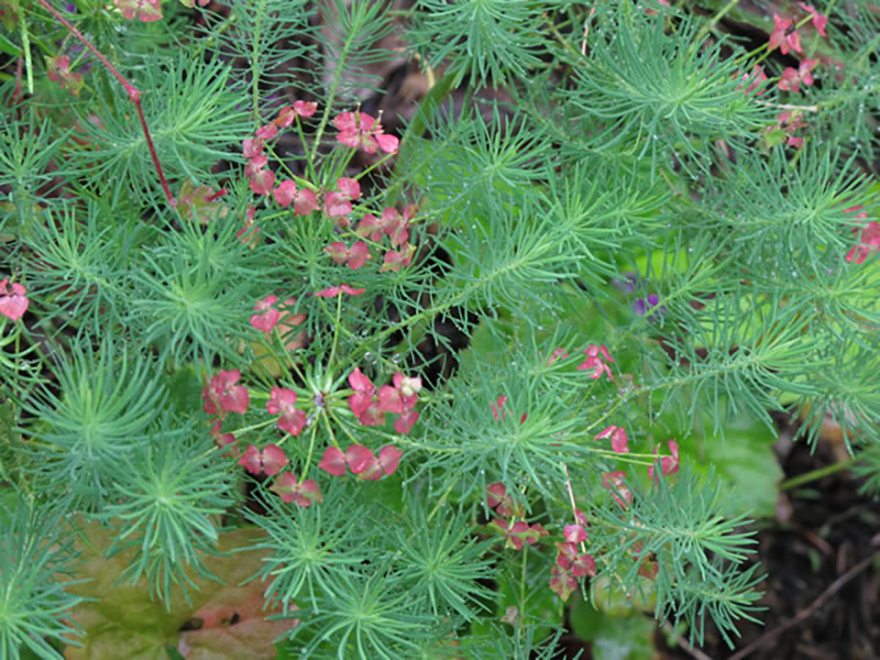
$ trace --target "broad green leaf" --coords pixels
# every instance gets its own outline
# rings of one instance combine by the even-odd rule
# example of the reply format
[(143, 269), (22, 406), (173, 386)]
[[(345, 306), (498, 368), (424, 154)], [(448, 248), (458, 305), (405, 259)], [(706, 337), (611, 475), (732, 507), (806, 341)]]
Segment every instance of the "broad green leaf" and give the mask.
[(597, 610), (586, 600), (575, 598), (570, 613), (570, 620), (575, 633), (582, 640), (592, 642), (592, 657), (596, 660), (649, 660), (655, 656), (653, 641), (654, 624), (647, 618), (640, 614), (621, 616), (610, 615)]
[(108, 560), (102, 554), (110, 545), (112, 532), (92, 522), (84, 526), (77, 542), (82, 560), (72, 578), (89, 580), (69, 588), (71, 592), (94, 599), (79, 606), (71, 617), (86, 633), (81, 647), (69, 646), (65, 651), (66, 660), (148, 660), (165, 660), (169, 658), (166, 647), (172, 647), (187, 660), (272, 660), (276, 657), (275, 640), (293, 625), (293, 621), (270, 621), (265, 618), (277, 612), (263, 610), (263, 583), (255, 580), (239, 587), (242, 582), (256, 573), (261, 564), (260, 551), (230, 552), (250, 544), (260, 532), (251, 528), (234, 530), (220, 535), (220, 549), (226, 556), (204, 557), (205, 567), (224, 582), (220, 583), (195, 579), (199, 591), (191, 590), (192, 607), (183, 597), (173, 598), (171, 610), (167, 611), (161, 602), (152, 600), (147, 585), (142, 582), (134, 585), (118, 582), (132, 554), (131, 550), (123, 552)]

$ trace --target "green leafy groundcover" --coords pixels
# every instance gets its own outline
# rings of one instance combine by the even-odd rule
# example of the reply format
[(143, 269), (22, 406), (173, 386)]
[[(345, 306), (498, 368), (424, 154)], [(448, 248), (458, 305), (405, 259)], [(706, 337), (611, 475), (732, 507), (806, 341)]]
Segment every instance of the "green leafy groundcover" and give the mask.
[(835, 423), (870, 491), (880, 484), (880, 353), (877, 93), (880, 16), (871, 0), (813, 5), (702, 1), (573, 3), (566, 0), (418, 0), (407, 8), (370, 0), (230, 0), (223, 5), (191, 0), (0, 0), (0, 632), (0, 660), (76, 658), (555, 658), (569, 631), (601, 658), (650, 658), (655, 626), (698, 647), (711, 635), (734, 648), (744, 621), (760, 621), (762, 580), (752, 519), (772, 515), (779, 489), (775, 418), (798, 420), (797, 438), (816, 446), (823, 423)]

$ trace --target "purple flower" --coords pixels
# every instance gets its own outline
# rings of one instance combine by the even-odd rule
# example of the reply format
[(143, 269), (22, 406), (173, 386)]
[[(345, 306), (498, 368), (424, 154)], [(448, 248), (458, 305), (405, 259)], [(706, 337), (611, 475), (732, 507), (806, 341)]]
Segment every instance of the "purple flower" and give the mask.
[[(637, 299), (634, 304), (634, 311), (639, 316), (644, 316), (650, 309), (658, 306), (659, 302), (659, 298), (657, 294), (650, 294), (645, 298)], [(666, 306), (661, 306), (656, 312), (649, 315), (649, 320), (656, 320), (657, 316), (662, 315), (666, 310)]]
[(633, 293), (638, 283), (638, 276), (636, 273), (629, 272), (622, 274), (621, 278), (616, 278), (612, 280), (612, 284), (625, 293)]

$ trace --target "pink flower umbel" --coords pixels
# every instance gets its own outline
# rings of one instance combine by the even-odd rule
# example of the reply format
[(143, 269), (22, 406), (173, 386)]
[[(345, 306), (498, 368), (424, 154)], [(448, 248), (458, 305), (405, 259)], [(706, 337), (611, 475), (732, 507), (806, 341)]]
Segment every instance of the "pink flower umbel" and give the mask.
[[(661, 471), (663, 476), (667, 476), (678, 472), (680, 465), (679, 452), (679, 448), (677, 444), (674, 440), (669, 440), (668, 443), (671, 455), (660, 457), (660, 463)], [(655, 474), (654, 470), (655, 466), (653, 465), (648, 468), (649, 479), (653, 482)]]
[[(748, 81), (749, 83), (744, 92), (747, 95), (751, 93), (761, 86), (763, 82), (769, 80), (762, 67), (755, 65), (750, 73), (743, 74), (741, 78), (744, 81)], [(767, 89), (762, 88), (757, 94), (756, 96), (760, 97)], [(741, 90), (744, 84), (740, 84), (737, 88), (737, 90)]]
[(285, 388), (273, 387), (270, 394), (270, 398), (266, 407), (268, 412), (273, 415), (281, 414), (278, 423), (278, 428), (287, 431), (293, 435), (298, 436), (305, 426), (307, 418), (305, 412), (294, 407), (297, 399), (297, 395), (295, 391)]
[(802, 51), (799, 34), (795, 28), (793, 19), (783, 19), (774, 13), (774, 29), (769, 38), (769, 45), (771, 51), (779, 47), (783, 55), (787, 54), (792, 50), (800, 54)]
[(341, 242), (334, 242), (323, 249), (338, 264), (347, 264), (350, 269), (356, 270), (362, 267), (366, 262), (372, 258), (368, 245), (362, 241), (356, 241), (350, 248)]
[(281, 312), (272, 306), (279, 300), (277, 296), (271, 295), (255, 303), (254, 310), (262, 313), (254, 315), (250, 317), (250, 325), (255, 329), (270, 334), (279, 321), (281, 316)]
[(622, 508), (627, 509), (632, 502), (632, 492), (625, 483), (626, 473), (622, 471), (609, 472), (602, 475), (602, 483), (603, 487), (611, 492), (615, 500)]
[[(275, 182), (275, 174), (270, 170), (261, 168), (250, 176), (249, 184), (252, 191), (259, 195), (268, 196), (271, 192)], [(266, 157), (257, 157), (261, 159)]]
[(487, 503), (490, 508), (498, 507), (496, 510), (499, 515), (504, 516), (509, 516), (514, 515), (515, 505), (513, 499), (508, 496), (505, 486), (502, 483), (498, 482), (488, 485), (486, 491)]
[(418, 393), (422, 388), (420, 377), (409, 378), (400, 373), (396, 373), (393, 377), (393, 386), (383, 385), (379, 391), (379, 408), (385, 412), (397, 414), (402, 414), (414, 408), (418, 399)]
[(530, 525), (524, 521), (519, 521), (512, 524), (503, 519), (496, 518), (489, 525), (489, 527), (501, 532), (506, 539), (505, 546), (518, 550), (522, 549), (525, 542), (533, 546), (540, 537), (550, 534), (539, 524)]
[(247, 469), (251, 474), (258, 475), (264, 472), (266, 475), (271, 476), (278, 473), (283, 467), (290, 462), (283, 450), (275, 444), (269, 444), (264, 448), (262, 452), (254, 445), (249, 445), (238, 463)]
[(623, 427), (618, 427), (613, 425), (608, 427), (594, 437), (594, 439), (599, 439), (612, 438), (612, 450), (617, 453), (629, 453), (627, 433)]
[(281, 109), (277, 117), (273, 122), (280, 128), (286, 128), (291, 126), (296, 116), (307, 118), (313, 116), (317, 109), (317, 103), (298, 100), (292, 106), (287, 106)]
[(556, 559), (557, 565), (563, 569), (570, 570), (573, 577), (583, 577), (587, 575), (595, 577), (596, 573), (596, 565), (594, 557), (589, 554), (578, 554), (575, 542), (568, 542), (566, 543), (557, 543), (558, 554)]
[(385, 134), (381, 125), (376, 119), (365, 113), (343, 112), (333, 120), (334, 126), (340, 131), (337, 135), (337, 140), (341, 143), (356, 149), (362, 146), (364, 153), (373, 154), (380, 148), (387, 153), (396, 153), (399, 145), (398, 138)]
[(576, 368), (580, 371), (591, 369), (593, 372), (590, 378), (594, 380), (600, 378), (604, 372), (607, 374), (610, 380), (614, 380), (610, 369), (605, 361), (613, 363), (614, 359), (610, 357), (609, 353), (605, 345), (590, 344), (584, 351), (588, 358)]
[(818, 13), (815, 8), (801, 1), (797, 2), (797, 3), (800, 8), (811, 15), (812, 22), (816, 30), (823, 38), (827, 38), (826, 31), (826, 27), (828, 19), (826, 15)]
[[(880, 222), (876, 222), (872, 221), (863, 227), (852, 227), (859, 234), (858, 245), (852, 248), (846, 256), (846, 260), (850, 262), (855, 259), (857, 264), (861, 263), (870, 256), (872, 252), (877, 252), (880, 248)], [(855, 217), (867, 217), (866, 213)]]
[(274, 138), (277, 134), (278, 130), (278, 126), (274, 123), (269, 123), (259, 128), (256, 132), (256, 137), (262, 140), (269, 140)]
[(589, 536), (583, 526), (579, 524), (574, 524), (564, 526), (564, 536), (567, 542), (573, 544), (577, 544), (586, 541)]
[(812, 86), (814, 82), (812, 71), (819, 63), (819, 60), (807, 58), (801, 61), (798, 70), (791, 67), (785, 68), (778, 84), (779, 88), (787, 91), (798, 92), (802, 82), (805, 86)]
[(360, 417), (374, 401), (375, 398), (376, 388), (366, 375), (363, 374), (358, 367), (348, 376), (348, 381), (354, 392), (348, 399), (349, 408), (356, 417)]
[(240, 378), (241, 374), (239, 370), (231, 371), (221, 371), (210, 379), (209, 383), (202, 389), (202, 397), (204, 401), (204, 411), (210, 415), (218, 415), (221, 419), (225, 417), (225, 412), (234, 412), (245, 415), (249, 404), (249, 394), (246, 387), (234, 385)]
[(295, 183), (291, 180), (285, 180), (280, 183), (277, 188), (273, 191), (273, 195), (277, 203), (284, 208), (288, 208), (292, 202), (293, 203), (295, 215), (300, 216), (306, 216), (319, 209), (320, 206), (317, 195), (315, 192), (307, 188), (298, 189)]
[(354, 296), (362, 295), (367, 290), (363, 288), (354, 288), (346, 284), (342, 284), (338, 286), (332, 286), (311, 294), (317, 297), (333, 298), (343, 293)]
[(384, 234), (390, 237), (392, 247), (396, 247), (407, 242), (409, 238), (409, 229), (410, 223), (417, 210), (416, 205), (408, 205), (404, 211), (403, 216), (393, 207), (384, 208), (380, 220), (371, 214), (366, 214), (361, 218), (356, 231), (362, 236), (369, 236), (373, 242), (378, 242)]
[(13, 321), (19, 320), (25, 313), (30, 305), (25, 286), (19, 283), (10, 284), (8, 279), (4, 279), (0, 281), (0, 314)]
[(244, 157), (250, 161), (250, 160), (262, 155), (264, 145), (263, 140), (256, 138), (249, 138), (242, 141), (242, 149)]
[[(222, 420), (216, 419), (209, 433), (215, 439), (215, 445), (220, 449), (232, 444), (235, 443), (235, 437), (233, 433), (221, 433)], [(233, 447), (223, 456), (237, 456), (239, 452), (237, 447)]]
[(274, 492), (280, 495), (281, 499), (286, 503), (295, 502), (298, 506), (307, 507), (316, 502), (320, 503), (324, 501), (318, 485), (313, 479), (307, 479), (300, 484), (294, 474), (287, 472), (276, 479), (270, 489)]
[(379, 272), (399, 272), (402, 267), (407, 267), (411, 265), (412, 259), (416, 249), (414, 245), (404, 244), (400, 251), (387, 251), (384, 256), (382, 266)]
[(337, 180), (337, 191), (327, 193), (324, 204), (326, 214), (330, 217), (336, 217), (348, 215), (352, 210), (352, 201), (358, 200), (361, 196), (361, 190), (358, 180), (342, 177)]
[(563, 601), (567, 601), (570, 596), (578, 588), (578, 582), (571, 573), (557, 564), (550, 569), (553, 576), (550, 581), (550, 589), (561, 597)]
[(142, 22), (148, 23), (160, 20), (163, 16), (161, 8), (160, 0), (113, 0), (115, 4), (124, 18), (130, 20), (137, 18)]
[(78, 97), (84, 83), (83, 76), (70, 70), (70, 58), (66, 55), (57, 55), (54, 59), (46, 57), (47, 67), (47, 75), (50, 80), (57, 82), (62, 89), (67, 89), (76, 96)]

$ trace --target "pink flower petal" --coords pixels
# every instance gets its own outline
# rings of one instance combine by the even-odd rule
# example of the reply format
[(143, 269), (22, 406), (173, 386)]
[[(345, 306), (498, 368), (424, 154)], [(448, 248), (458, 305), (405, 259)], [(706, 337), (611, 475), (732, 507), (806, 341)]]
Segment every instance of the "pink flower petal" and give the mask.
[(580, 543), (588, 539), (587, 533), (581, 525), (566, 525), (564, 528), (564, 536), (567, 542), (572, 543)]
[(268, 196), (272, 190), (275, 180), (275, 174), (270, 170), (263, 170), (256, 173), (251, 177), (249, 182), (251, 190), (256, 194)]
[(358, 474), (366, 470), (373, 464), (377, 462), (376, 458), (372, 451), (363, 445), (352, 445), (345, 451), (345, 460), (349, 468), (354, 474)]
[(246, 468), (247, 471), (255, 475), (259, 475), (262, 471), (262, 467), (261, 454), (259, 450), (255, 445), (251, 444), (246, 449), (238, 464)]
[(318, 105), (317, 102), (307, 102), (299, 100), (294, 103), (293, 108), (296, 114), (301, 117), (306, 118), (310, 117), (315, 114)]
[(317, 467), (334, 476), (341, 476), (345, 474), (346, 470), (346, 465), (345, 456), (340, 449), (329, 445), (325, 450), (322, 459)]
[(262, 456), (263, 470), (265, 474), (271, 476), (277, 474), (289, 461), (284, 451), (278, 446), (274, 444), (269, 444), (263, 449)]
[(385, 445), (380, 451), (378, 461), (385, 475), (389, 476), (395, 473), (398, 467), (403, 451), (396, 448), (392, 445)]
[(25, 313), (29, 306), (29, 300), (26, 296), (26, 288), (18, 282), (10, 285), (8, 279), (4, 279), (0, 281), (0, 314), (6, 317), (12, 321), (18, 321)]
[(278, 185), (273, 192), (274, 197), (277, 203), (284, 208), (288, 208), (293, 200), (297, 193), (297, 187), (294, 181), (290, 180), (285, 180)]
[(396, 432), (402, 435), (407, 435), (419, 418), (419, 411), (412, 410), (397, 418), (394, 425)]

